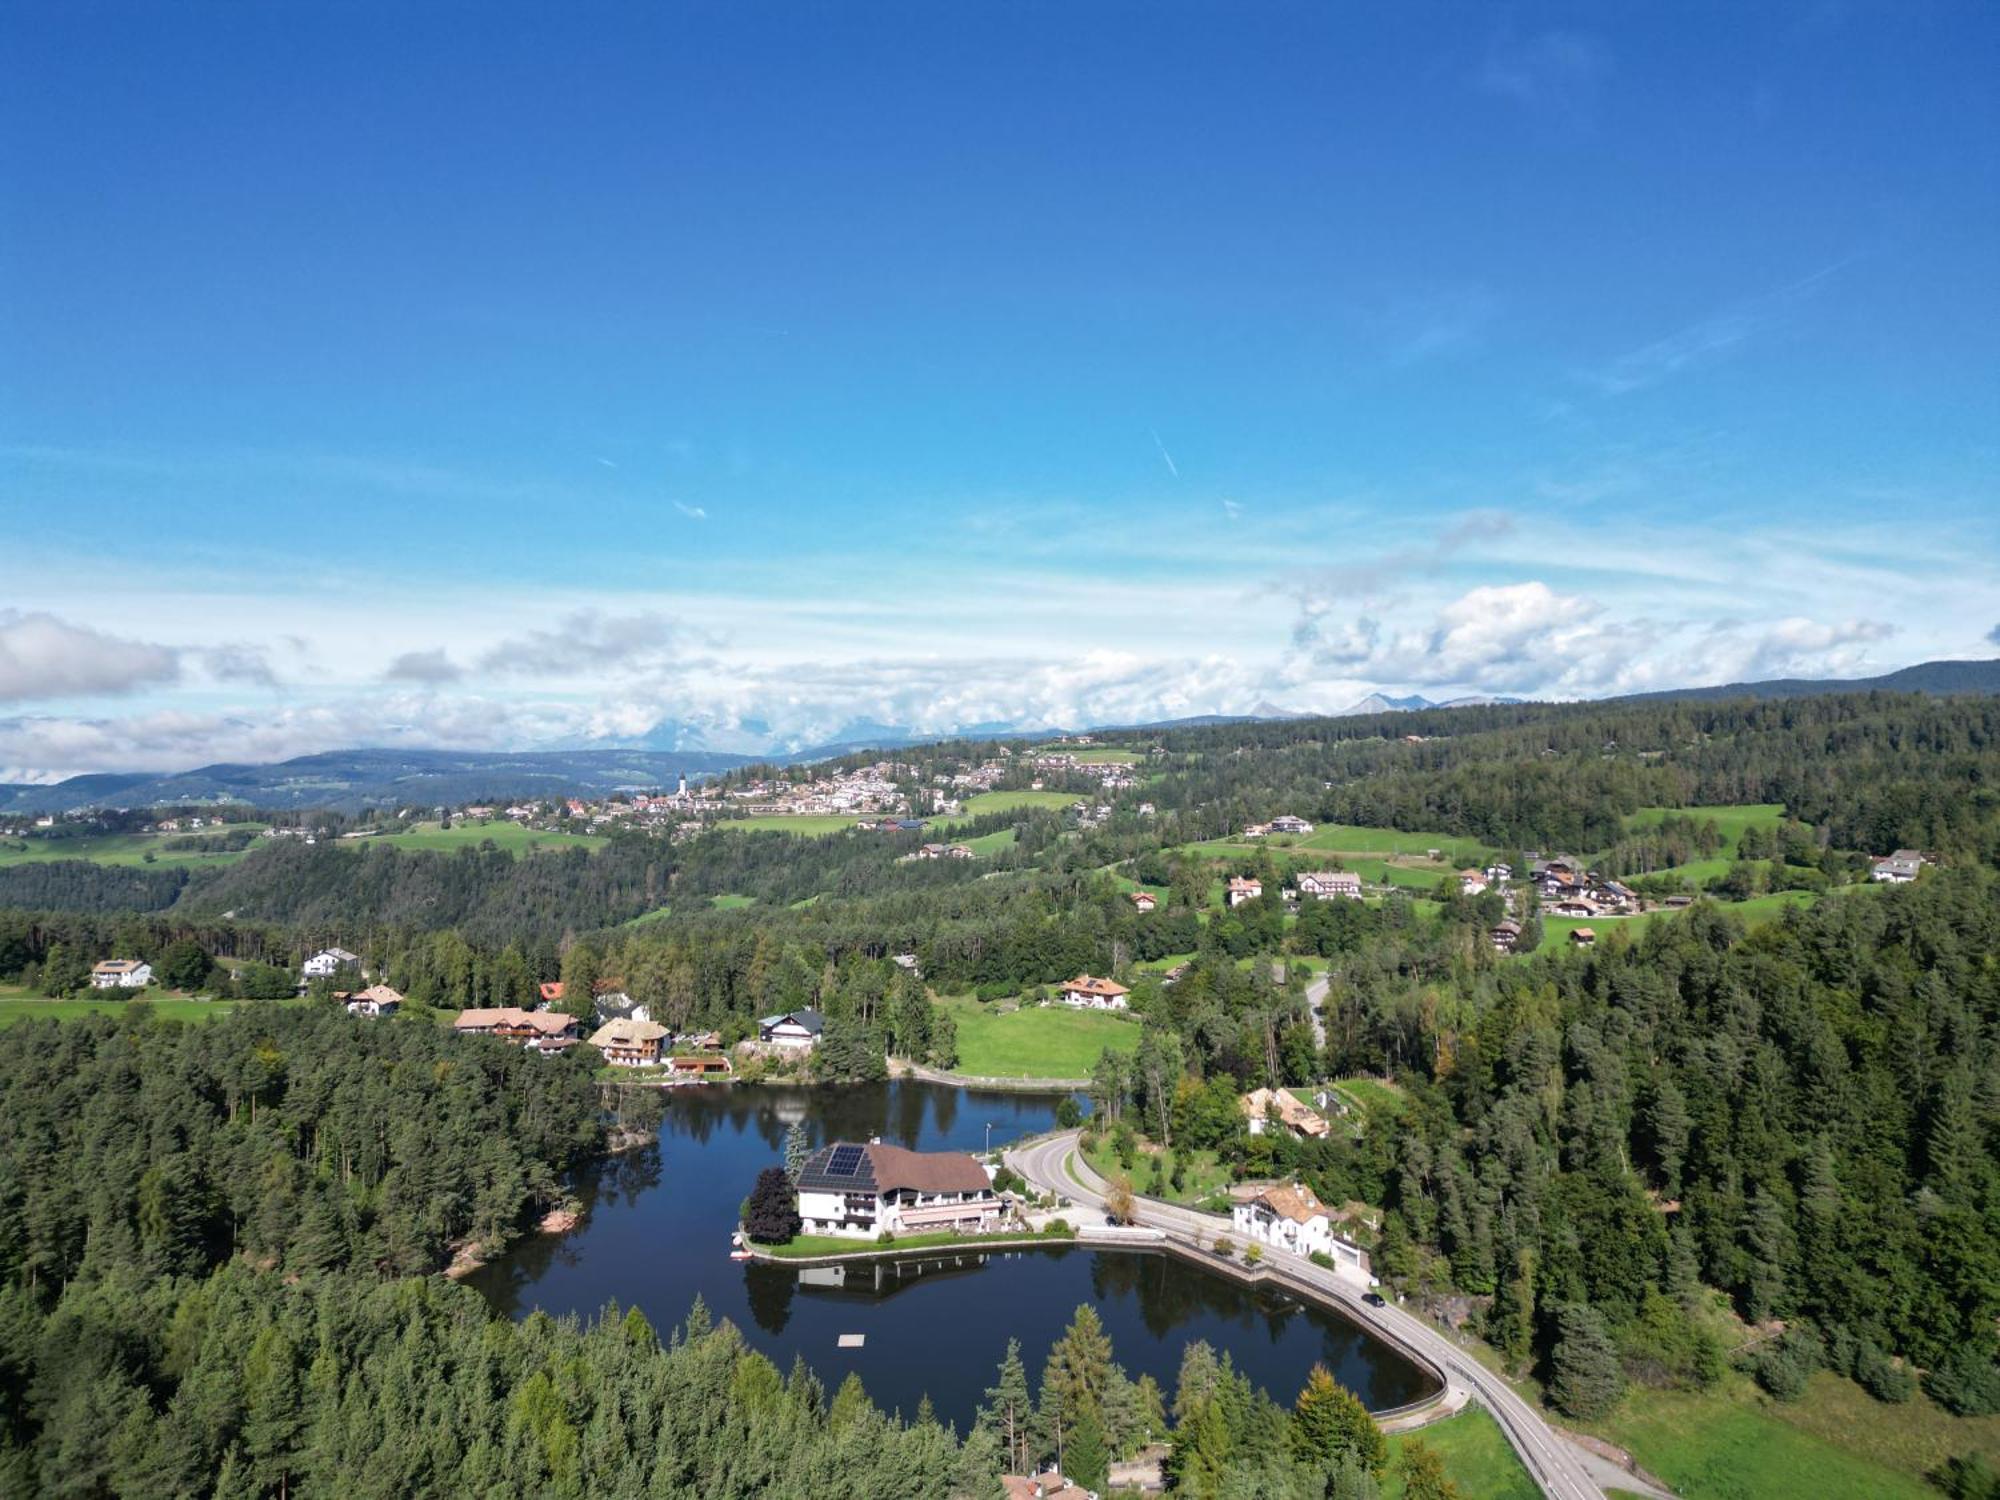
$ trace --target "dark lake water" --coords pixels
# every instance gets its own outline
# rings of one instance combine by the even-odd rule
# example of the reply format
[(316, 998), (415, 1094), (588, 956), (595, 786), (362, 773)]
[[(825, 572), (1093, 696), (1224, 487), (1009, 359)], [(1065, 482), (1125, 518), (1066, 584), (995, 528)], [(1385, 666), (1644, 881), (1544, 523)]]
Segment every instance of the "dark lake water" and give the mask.
[[(583, 1190), (589, 1213), (573, 1234), (531, 1238), (468, 1279), (498, 1308), (517, 1318), (535, 1310), (593, 1318), (609, 1301), (640, 1308), (662, 1330), (685, 1317), (697, 1294), (783, 1368), (801, 1353), (831, 1388), (854, 1369), (880, 1407), (911, 1413), (926, 1392), (943, 1420), (967, 1427), (1011, 1336), (1020, 1338), (1032, 1378), (1080, 1303), (1095, 1304), (1128, 1375), (1152, 1374), (1170, 1398), (1185, 1344), (1204, 1338), (1287, 1404), (1318, 1360), (1378, 1411), (1425, 1395), (1429, 1379), (1390, 1349), (1344, 1319), (1276, 1293), (1252, 1290), (1163, 1255), (1073, 1248), (940, 1256), (822, 1272), (728, 1260), (729, 1234), (759, 1169), (782, 1162), (784, 1137), (792, 1121), (803, 1121), (813, 1142), (874, 1137), (913, 1148), (974, 1150), (1021, 1136), (1051, 1128), (1057, 1096), (974, 1092), (909, 1081), (874, 1086), (814, 1090), (748, 1086), (621, 1092), (626, 1120), (659, 1128), (659, 1143), (612, 1159)], [(836, 1347), (844, 1332), (866, 1335), (858, 1351)]]

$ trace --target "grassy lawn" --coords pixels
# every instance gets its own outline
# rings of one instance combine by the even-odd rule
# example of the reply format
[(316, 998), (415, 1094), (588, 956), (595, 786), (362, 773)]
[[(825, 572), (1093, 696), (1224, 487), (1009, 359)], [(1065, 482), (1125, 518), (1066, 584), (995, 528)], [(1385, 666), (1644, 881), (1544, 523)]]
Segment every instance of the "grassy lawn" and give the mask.
[(517, 854), (545, 847), (568, 847), (601, 848), (606, 841), (602, 837), (532, 829), (506, 819), (483, 822), (456, 822), (449, 828), (441, 828), (437, 822), (420, 822), (396, 833), (384, 833), (371, 839), (350, 841), (360, 845), (379, 844), (410, 850), (448, 851), (467, 846), (477, 847), (489, 839), (499, 848)]
[(243, 850), (221, 853), (171, 852), (165, 847), (172, 838), (201, 836), (229, 830), (204, 828), (191, 835), (154, 834), (92, 835), (55, 840), (33, 839), (0, 841), (0, 866), (63, 860), (87, 860), (101, 864), (168, 868), (196, 868), (234, 863), (259, 845), (255, 842)]
[(1298, 843), (1299, 848), (1347, 853), (1384, 855), (1391, 854), (1425, 856), (1431, 848), (1439, 850), (1441, 862), (1458, 867), (1487, 862), (1492, 852), (1477, 840), (1435, 832), (1414, 832), (1334, 824), (1318, 826)]
[[(1601, 944), (1617, 931), (1626, 931), (1635, 939), (1649, 922), (1673, 919), (1678, 911), (1663, 910), (1625, 917), (1564, 918), (1544, 916), (1542, 950), (1569, 946), (1569, 933), (1580, 927), (1591, 927)], [(1817, 898), (1812, 892), (1786, 891), (1754, 897), (1743, 901), (1718, 903), (1721, 910), (1734, 914), (1752, 926), (1775, 920), (1790, 908), (1811, 906)]]
[(1014, 847), (1018, 840), (1017, 830), (1010, 827), (988, 834), (962, 841), (977, 856), (989, 856)]
[(711, 897), (711, 903), (716, 909), (727, 910), (741, 909), (753, 905), (755, 901), (755, 897), (734, 893), (722, 893)]
[(1075, 1010), (1062, 1006), (1034, 1007), (1001, 1012), (999, 1004), (986, 1004), (964, 997), (939, 999), (938, 1003), (952, 1015), (957, 1026), (958, 1072), (983, 1077), (1083, 1078), (1089, 1075), (1105, 1047), (1127, 1052), (1137, 1047), (1140, 1029), (1136, 1023), (1104, 1013)]
[(663, 921), (671, 915), (671, 908), (662, 906), (627, 920), (623, 925), (628, 927), (647, 925)]
[(1392, 1112), (1400, 1109), (1403, 1099), (1402, 1090), (1393, 1082), (1368, 1076), (1358, 1075), (1336, 1081), (1332, 1086), (1333, 1090), (1346, 1099), (1363, 1116)]
[(1612, 1416), (1590, 1428), (1624, 1447), (1687, 1500), (1769, 1500), (1805, 1495), (1824, 1500), (1916, 1500), (1937, 1495), (1920, 1477), (1925, 1468), (1950, 1453), (1964, 1453), (1981, 1446), (2000, 1453), (2000, 1419), (1952, 1419), (1923, 1400), (1895, 1407), (1875, 1402), (1850, 1383), (1822, 1371), (1795, 1407), (1773, 1402), (1745, 1378), (1732, 1375), (1722, 1392), (1708, 1395), (1633, 1389)]
[(1145, 747), (1133, 746), (1107, 746), (1077, 747), (1058, 743), (1036, 746), (1021, 753), (1028, 755), (1045, 755), (1066, 754), (1080, 764), (1128, 763), (1141, 764), (1148, 758)]
[(1489, 1413), (1476, 1407), (1409, 1433), (1388, 1435), (1393, 1464), (1381, 1487), (1382, 1500), (1401, 1500), (1405, 1486), (1394, 1468), (1393, 1457), (1407, 1443), (1418, 1439), (1441, 1457), (1448, 1476), (1468, 1500), (1536, 1500), (1541, 1493)]
[(1628, 832), (1640, 832), (1658, 826), (1667, 816), (1684, 816), (1699, 821), (1714, 820), (1723, 839), (1723, 847), (1715, 856), (1661, 869), (1648, 873), (1679, 878), (1697, 885), (1727, 874), (1734, 862), (1745, 829), (1774, 827), (1783, 819), (1784, 809), (1780, 804), (1746, 804), (1742, 805), (1704, 805), (1678, 809), (1646, 808), (1628, 816), (1623, 823)]
[[(123, 1015), (134, 1001), (75, 998), (59, 999), (28, 998), (16, 987), (0, 988), (0, 1029), (30, 1019), (66, 1020), (92, 1014)], [(155, 1018), (200, 1021), (216, 1019), (244, 1006), (279, 1006), (304, 1003), (296, 1000), (262, 1001), (217, 1000), (205, 1001), (176, 996), (144, 1000)]]
[[(1132, 1170), (1128, 1171), (1120, 1164), (1110, 1135), (1098, 1138), (1095, 1148), (1085, 1153), (1087, 1161), (1107, 1181), (1128, 1177), (1134, 1191), (1193, 1206), (1226, 1189), (1232, 1180), (1231, 1173), (1213, 1151), (1183, 1151), (1160, 1149), (1141, 1139)], [(1170, 1178), (1178, 1165), (1183, 1174), (1183, 1185), (1176, 1191)], [(1154, 1161), (1160, 1161), (1166, 1181), (1156, 1185), (1154, 1177)]]
[(1074, 1236), (1067, 1234), (982, 1235), (945, 1231), (899, 1237), (888, 1245), (878, 1245), (874, 1240), (849, 1237), (800, 1235), (783, 1245), (756, 1246), (759, 1251), (780, 1257), (797, 1258), (850, 1254), (880, 1250), (907, 1250), (946, 1246), (991, 1244), (996, 1240), (1018, 1240), (1040, 1238), (1066, 1242)]
[(965, 800), (962, 807), (962, 817), (971, 818), (994, 813), (1030, 809), (1063, 810), (1084, 799), (1077, 794), (1051, 791), (1011, 790), (979, 793)]
[(729, 820), (715, 824), (716, 828), (750, 832), (773, 831), (811, 837), (820, 837), (855, 828), (858, 820), (855, 816), (840, 814), (802, 814), (798, 815), (768, 815)]

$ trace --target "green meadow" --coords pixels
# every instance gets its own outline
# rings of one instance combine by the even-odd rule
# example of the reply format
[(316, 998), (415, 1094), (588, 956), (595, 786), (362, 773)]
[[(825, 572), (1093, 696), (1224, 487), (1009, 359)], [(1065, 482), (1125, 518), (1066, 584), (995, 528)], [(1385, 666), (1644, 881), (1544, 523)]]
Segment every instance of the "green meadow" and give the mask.
[(234, 863), (259, 845), (255, 840), (244, 850), (216, 853), (172, 851), (166, 845), (177, 837), (197, 837), (244, 828), (263, 829), (262, 824), (200, 830), (183, 835), (150, 833), (90, 835), (54, 840), (36, 838), (0, 840), (0, 866), (64, 860), (83, 860), (112, 865), (196, 868)]
[(858, 820), (855, 816), (840, 814), (801, 814), (797, 815), (765, 815), (729, 820), (716, 824), (717, 828), (748, 832), (779, 832), (808, 837), (820, 837), (855, 828)]
[(982, 1003), (967, 997), (947, 997), (936, 1002), (952, 1016), (957, 1028), (958, 1072), (983, 1077), (1030, 1078), (1080, 1078), (1087, 1077), (1106, 1047), (1127, 1052), (1137, 1047), (1140, 1029), (1136, 1023), (1104, 1013), (1069, 1009), (1061, 1006), (1010, 1008), (1011, 1002)]
[(490, 840), (497, 847), (517, 854), (545, 848), (581, 847), (591, 849), (601, 848), (607, 841), (601, 836), (532, 829), (507, 819), (482, 822), (460, 821), (445, 829), (434, 821), (417, 823), (405, 830), (347, 842), (356, 845), (378, 844), (410, 850), (449, 851), (464, 847), (477, 847)]
[(1786, 1405), (1770, 1399), (1743, 1376), (1731, 1375), (1719, 1393), (1701, 1394), (1633, 1388), (1612, 1414), (1589, 1428), (1624, 1447), (1686, 1500), (1785, 1500), (1796, 1495), (1818, 1500), (1919, 1500), (1939, 1494), (1921, 1477), (1948, 1456), (1979, 1450), (2000, 1454), (2000, 1418), (1951, 1418), (1922, 1397), (1895, 1407), (1875, 1401), (1850, 1382), (1821, 1371), (1800, 1401)]
[(1645, 807), (1624, 819), (1626, 831), (1636, 833), (1656, 827), (1668, 816), (1688, 817), (1698, 821), (1714, 820), (1723, 839), (1723, 846), (1717, 855), (1649, 873), (1677, 877), (1698, 884), (1726, 875), (1736, 858), (1742, 835), (1748, 828), (1774, 828), (1785, 815), (1781, 804), (1744, 804), (1740, 805), (1705, 805), (1674, 809)]
[(212, 1021), (243, 1007), (278, 1006), (300, 1003), (296, 1001), (197, 1000), (181, 996), (151, 997), (154, 992), (144, 992), (145, 998), (122, 1000), (75, 998), (51, 999), (27, 997), (18, 987), (0, 987), (0, 1029), (28, 1020), (68, 1020), (87, 1015), (126, 1015), (134, 1004), (142, 1005), (154, 1018), (191, 1021)]
[(1393, 1464), (1381, 1485), (1381, 1500), (1402, 1500), (1406, 1486), (1394, 1467), (1393, 1456), (1412, 1441), (1420, 1441), (1442, 1459), (1448, 1479), (1454, 1481), (1465, 1500), (1537, 1500), (1541, 1492), (1512, 1449), (1495, 1420), (1483, 1409), (1475, 1406), (1409, 1433), (1391, 1434), (1388, 1438)]
[(966, 799), (962, 806), (962, 817), (973, 818), (994, 813), (1030, 809), (1063, 810), (1081, 800), (1077, 794), (1051, 791), (1010, 790), (982, 792)]
[[(1600, 944), (1621, 930), (1636, 939), (1641, 929), (1652, 922), (1672, 920), (1681, 913), (1674, 910), (1660, 910), (1626, 917), (1563, 918), (1543, 917), (1544, 936), (1540, 951), (1569, 945), (1571, 932), (1579, 928), (1591, 928)], [(1786, 891), (1754, 897), (1743, 901), (1716, 903), (1719, 909), (1733, 914), (1752, 926), (1775, 920), (1788, 910), (1812, 905), (1817, 898), (1812, 892)]]

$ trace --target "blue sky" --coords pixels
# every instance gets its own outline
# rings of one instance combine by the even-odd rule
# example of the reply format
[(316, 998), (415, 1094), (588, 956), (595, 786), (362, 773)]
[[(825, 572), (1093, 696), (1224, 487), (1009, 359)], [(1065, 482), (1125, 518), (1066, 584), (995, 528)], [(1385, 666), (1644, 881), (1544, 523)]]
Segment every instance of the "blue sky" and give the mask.
[(1989, 655), (2000, 610), (2000, 104), (1990, 83), (2000, 15), (1987, 5), (1536, 6), (1038, 5), (10, 6), (0, 29), (0, 774), (184, 765), (364, 743), (623, 743), (668, 721), (717, 745), (815, 738), (861, 718), (941, 730), (991, 720), (1070, 725), (1253, 707), (1337, 709), (1372, 689), (1569, 697), (1780, 673), (1848, 676), (1940, 656)]

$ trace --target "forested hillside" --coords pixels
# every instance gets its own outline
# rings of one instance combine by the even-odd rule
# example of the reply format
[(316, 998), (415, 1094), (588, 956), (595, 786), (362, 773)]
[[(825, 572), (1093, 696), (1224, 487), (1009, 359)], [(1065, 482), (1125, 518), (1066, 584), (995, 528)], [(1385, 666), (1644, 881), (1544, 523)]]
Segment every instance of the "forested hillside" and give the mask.
[[(73, 991), (97, 957), (211, 956), (233, 970), (228, 994), (286, 993), (304, 955), (339, 942), (408, 1000), (400, 1020), (358, 1029), (320, 994), (197, 1029), (82, 1021), (0, 1034), (0, 1260), (20, 1349), (4, 1387), (15, 1464), (71, 1462), (79, 1388), (50, 1377), (84, 1329), (112, 1329), (122, 1364), (104, 1388), (189, 1425), (170, 1459), (135, 1437), (118, 1493), (145, 1493), (142, 1475), (257, 1463), (254, 1492), (279, 1473), (385, 1492), (433, 1481), (377, 1471), (355, 1434), (393, 1420), (322, 1369), (407, 1380), (396, 1319), (421, 1356), (449, 1366), (420, 1462), (568, 1482), (728, 1487), (781, 1443), (871, 1476), (898, 1453), (971, 1477), (991, 1472), (989, 1440), (791, 1404), (809, 1375), (777, 1380), (724, 1334), (694, 1333), (664, 1356), (632, 1325), (479, 1334), (457, 1293), (367, 1291), (355, 1279), (434, 1268), (453, 1243), (514, 1233), (595, 1141), (588, 1063), (459, 1044), (433, 1022), (460, 1005), (535, 1004), (551, 979), (586, 1017), (602, 981), (675, 1030), (718, 1030), (727, 1049), (766, 1015), (813, 1006), (827, 1018), (812, 1070), (822, 1080), (881, 1077), (893, 1056), (948, 1069), (977, 1029), (1033, 1035), (1051, 987), (1082, 973), (1116, 976), (1130, 1000), (1095, 1068), (1087, 1149), (1139, 1191), (1199, 1204), (1220, 1185), (1296, 1175), (1328, 1203), (1363, 1206), (1350, 1225), (1391, 1287), (1457, 1321), (1574, 1420), (1611, 1420), (1626, 1389), (1700, 1393), (1752, 1376), (1781, 1401), (1832, 1369), (1887, 1404), (1927, 1398), (1926, 1415), (2000, 1411), (2000, 708), (1989, 700), (1854, 695), (1768, 703), (1519, 706), (1156, 730), (1091, 749), (1133, 773), (1105, 788), (1087, 761), (959, 744), (902, 751), (894, 775), (913, 799), (976, 767), (996, 794), (929, 829), (822, 827), (817, 837), (733, 825), (727, 805), (706, 826), (518, 854), (478, 842), (453, 853), (280, 840), (195, 875), (64, 861), (0, 867), (0, 983)], [(242, 1394), (200, 1394), (204, 1301), (242, 1346), (274, 1350), (298, 1425), (253, 1438)], [(663, 1365), (708, 1376), (736, 1370), (727, 1403), (661, 1409), (700, 1428), (675, 1469), (627, 1436)], [(1631, 904), (1565, 927), (1530, 881), (1481, 872), (1551, 852), (1632, 887)], [(1247, 1131), (1238, 1100), (1260, 1086), (1347, 1092), (1324, 1138)], [(1300, 872), (1336, 868), (1366, 881), (1360, 900), (1285, 899)], [(1875, 857), (1916, 850), (1913, 884), (1874, 884)], [(349, 1315), (316, 1277), (354, 1280)], [(1278, 835), (1281, 812), (1315, 826)]]

